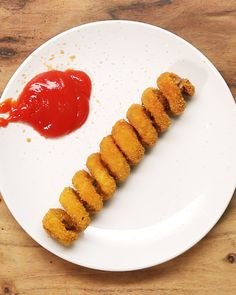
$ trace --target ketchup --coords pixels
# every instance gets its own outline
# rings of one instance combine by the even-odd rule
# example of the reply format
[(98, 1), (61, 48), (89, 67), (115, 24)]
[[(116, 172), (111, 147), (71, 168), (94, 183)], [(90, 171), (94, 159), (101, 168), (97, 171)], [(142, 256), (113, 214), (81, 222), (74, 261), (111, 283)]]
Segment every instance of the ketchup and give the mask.
[(0, 127), (6, 127), (11, 122), (22, 122), (30, 125), (42, 135), (47, 138), (59, 137), (68, 134), (81, 126), (86, 121), (89, 111), (89, 100), (91, 92), (91, 81), (89, 77), (86, 73), (69, 69), (64, 72), (55, 70), (44, 72), (36, 76), (30, 81), (26, 85), (16, 101), (8, 99), (1, 103), (0, 104), (0, 114), (8, 113), (8, 118), (0, 118)]

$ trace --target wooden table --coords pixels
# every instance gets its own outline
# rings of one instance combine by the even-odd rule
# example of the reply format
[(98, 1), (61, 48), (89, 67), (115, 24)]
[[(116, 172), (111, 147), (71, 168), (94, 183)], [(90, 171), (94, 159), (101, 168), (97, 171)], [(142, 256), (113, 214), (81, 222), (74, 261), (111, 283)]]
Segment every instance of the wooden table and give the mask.
[[(82, 295), (87, 294), (162, 294), (236, 294), (236, 247), (236, 199), (234, 198), (218, 223), (204, 239), (184, 254), (164, 264), (144, 270), (132, 272), (117, 273), (97, 271), (74, 265), (61, 259), (46, 251), (30, 238), (14, 220), (1, 197), (0, 202), (0, 295), (5, 294), (51, 295), (78, 294)], [(236, 95), (236, 0), (183, 1), (157, 0), (148, 1), (114, 0), (109, 1), (75, 0), (0, 0), (0, 95), (9, 79), (20, 64), (33, 50), (53, 36), (65, 30), (83, 23), (107, 19), (131, 19), (150, 23), (171, 31), (186, 39), (203, 52), (217, 67), (225, 79), (234, 95)]]

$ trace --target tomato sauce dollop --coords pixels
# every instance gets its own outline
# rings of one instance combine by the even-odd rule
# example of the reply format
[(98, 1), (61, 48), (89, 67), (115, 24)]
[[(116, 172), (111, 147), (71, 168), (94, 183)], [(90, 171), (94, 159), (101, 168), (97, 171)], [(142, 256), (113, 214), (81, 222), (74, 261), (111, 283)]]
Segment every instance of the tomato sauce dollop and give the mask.
[(81, 126), (86, 121), (89, 111), (89, 100), (91, 92), (91, 81), (88, 75), (83, 72), (69, 69), (64, 72), (63, 71), (53, 70), (39, 74), (27, 83), (17, 100), (8, 99), (1, 103), (0, 104), (0, 114), (8, 113), (8, 118), (0, 118), (0, 127), (6, 127), (11, 122), (22, 122), (30, 125), (42, 135), (47, 138), (59, 137), (68, 134)]

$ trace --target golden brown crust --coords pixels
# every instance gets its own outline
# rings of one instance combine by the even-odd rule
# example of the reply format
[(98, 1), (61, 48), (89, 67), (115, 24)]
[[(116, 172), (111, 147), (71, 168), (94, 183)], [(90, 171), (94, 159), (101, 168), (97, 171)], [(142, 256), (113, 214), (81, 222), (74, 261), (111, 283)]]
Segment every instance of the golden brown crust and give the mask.
[(116, 179), (117, 181), (122, 182), (129, 176), (130, 172), (130, 167), (127, 161), (122, 153), (116, 145), (111, 135), (104, 137), (100, 144), (100, 148), (101, 158), (102, 160), (108, 168), (109, 170)]
[(60, 209), (49, 209), (49, 210), (45, 215), (42, 222), (43, 224), (44, 229), (47, 231), (50, 236), (58, 241), (62, 244), (66, 246), (68, 246), (74, 241), (78, 238), (78, 234), (75, 223), (72, 219), (64, 210)]
[(182, 79), (179, 85), (180, 90), (184, 93), (190, 96), (193, 96), (195, 92), (195, 88), (188, 79)]
[(90, 222), (91, 221), (88, 213), (81, 202), (76, 194), (71, 187), (66, 187), (61, 194), (59, 200), (62, 206), (70, 217), (72, 218), (76, 225), (78, 230), (82, 231), (86, 229)]
[(164, 72), (166, 73), (161, 74), (157, 80), (157, 84), (160, 90), (167, 99), (170, 107), (171, 112), (175, 115), (180, 115), (185, 110), (186, 104), (186, 103), (183, 97), (180, 89), (178, 86), (178, 76), (168, 72)]
[(115, 142), (124, 154), (130, 163), (134, 165), (139, 163), (142, 158), (143, 158), (144, 152), (144, 148), (138, 139), (136, 134), (133, 128), (129, 123), (122, 119), (116, 122), (112, 129), (112, 136)]
[(182, 93), (184, 93), (190, 96), (193, 96), (195, 92), (195, 88), (193, 84), (187, 79), (184, 79), (180, 77), (176, 74), (171, 72), (170, 75), (170, 76), (179, 88), (180, 89)]
[(135, 129), (144, 145), (151, 147), (156, 143), (158, 137), (157, 132), (153, 125), (151, 120), (147, 115), (145, 111), (144, 107), (138, 104), (135, 104), (131, 105), (127, 112), (127, 117), (129, 121), (129, 122)]
[(77, 191), (81, 200), (88, 211), (97, 212), (101, 210), (103, 206), (103, 203), (101, 195), (97, 192), (94, 186), (94, 181), (92, 177), (84, 170), (79, 170), (73, 177), (72, 182), (74, 187)]
[(168, 113), (170, 110), (169, 104), (167, 99), (166, 98), (161, 92), (158, 88), (150, 88), (154, 90), (153, 91), (157, 99), (160, 101), (164, 108), (164, 111)]
[(87, 159), (87, 166), (92, 176), (93, 176), (97, 183), (99, 187), (102, 194), (104, 200), (110, 199), (116, 189), (116, 183), (114, 179), (109, 173), (107, 169), (102, 162), (100, 153), (95, 153), (90, 155)]
[[(158, 89), (149, 87), (151, 88), (148, 88), (143, 92), (141, 100), (145, 108), (150, 114), (153, 119), (159, 133), (160, 132), (161, 133), (167, 130), (171, 123), (171, 121), (165, 110), (165, 106), (167, 108), (167, 105), (166, 100)], [(163, 105), (164, 103), (165, 105), (164, 107)]]

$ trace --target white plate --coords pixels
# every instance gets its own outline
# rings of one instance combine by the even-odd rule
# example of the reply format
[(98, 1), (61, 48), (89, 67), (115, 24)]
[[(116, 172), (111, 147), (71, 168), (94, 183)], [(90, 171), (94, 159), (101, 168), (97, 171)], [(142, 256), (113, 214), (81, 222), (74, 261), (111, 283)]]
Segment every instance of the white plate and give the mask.
[[(0, 128), (0, 172), (1, 190), (8, 206), (15, 218), (27, 233), (41, 245), (53, 253), (71, 262), (92, 268), (106, 270), (131, 270), (143, 268), (164, 262), (184, 252), (201, 239), (214, 225), (223, 213), (231, 198), (235, 184), (236, 116), (233, 98), (225, 82), (210, 61), (190, 44), (173, 34), (157, 27), (141, 23), (126, 21), (103, 21), (79, 26), (54, 37), (39, 48), (26, 59), (16, 72), (8, 84), (2, 96), (2, 100), (8, 97), (16, 97), (27, 81), (37, 74), (51, 67), (64, 70), (71, 67), (86, 71), (90, 76), (93, 82), (90, 113), (87, 122), (76, 132), (56, 140), (45, 139), (30, 127), (22, 124), (12, 124), (5, 128)], [(59, 195), (64, 186), (69, 185), (74, 172), (85, 167), (86, 157), (97, 150), (102, 137), (109, 133), (115, 121), (123, 117), (131, 103), (140, 102), (141, 93), (146, 87), (155, 86), (157, 76), (164, 71), (172, 71), (191, 80), (196, 87), (196, 94), (188, 104), (185, 112), (160, 139), (158, 143), (133, 172), (125, 184), (121, 187), (72, 248), (64, 248), (47, 236), (41, 225), (41, 220), (50, 207), (59, 207)], [(26, 138), (32, 138), (31, 143), (27, 142)]]

